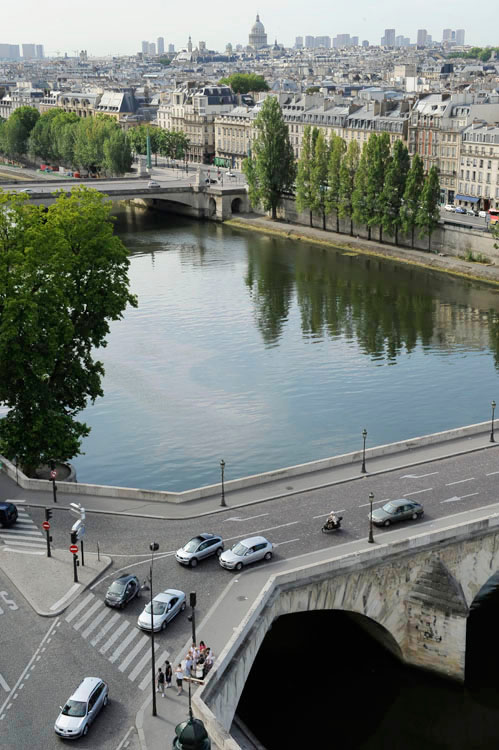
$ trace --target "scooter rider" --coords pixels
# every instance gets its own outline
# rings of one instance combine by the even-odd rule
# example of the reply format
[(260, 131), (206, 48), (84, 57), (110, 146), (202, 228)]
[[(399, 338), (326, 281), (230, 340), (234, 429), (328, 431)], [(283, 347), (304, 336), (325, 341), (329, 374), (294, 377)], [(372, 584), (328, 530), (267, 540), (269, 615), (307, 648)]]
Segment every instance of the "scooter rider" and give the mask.
[(339, 525), (340, 521), (339, 517), (338, 517), (334, 511), (331, 511), (327, 519), (327, 526), (330, 528), (334, 528), (334, 527)]

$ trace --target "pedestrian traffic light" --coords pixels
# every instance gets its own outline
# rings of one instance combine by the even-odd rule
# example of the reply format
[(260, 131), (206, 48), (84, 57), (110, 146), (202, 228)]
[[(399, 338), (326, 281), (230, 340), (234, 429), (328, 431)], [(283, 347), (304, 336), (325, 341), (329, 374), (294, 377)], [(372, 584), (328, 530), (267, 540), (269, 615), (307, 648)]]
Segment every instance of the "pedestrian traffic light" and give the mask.
[(77, 532), (75, 531), (71, 531), (71, 544), (76, 544), (78, 540), (77, 539)]
[(45, 520), (48, 521), (49, 521), (52, 516), (52, 510), (49, 508), (45, 508)]
[(193, 608), (196, 606), (196, 592), (191, 592), (190, 595), (190, 607)]

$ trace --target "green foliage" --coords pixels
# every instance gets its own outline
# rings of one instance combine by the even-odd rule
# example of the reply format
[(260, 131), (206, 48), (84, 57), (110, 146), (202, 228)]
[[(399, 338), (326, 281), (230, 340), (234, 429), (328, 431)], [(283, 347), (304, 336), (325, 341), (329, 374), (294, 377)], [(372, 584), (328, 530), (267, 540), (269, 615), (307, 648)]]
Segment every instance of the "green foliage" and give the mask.
[(347, 149), (345, 141), (340, 137), (333, 134), (331, 139), (328, 166), (328, 189), (326, 201), (328, 213), (335, 212), (337, 221), (337, 231), (339, 231), (339, 209), (340, 187), (340, 172), (342, 160)]
[(354, 189), (352, 197), (353, 218), (355, 222), (362, 224), (367, 225), (369, 216), (367, 205), (367, 184), (368, 180), (367, 169), (368, 161), (367, 142), (363, 147), (359, 161), (358, 169), (355, 174), (354, 183)]
[(253, 155), (243, 162), (243, 170), (247, 176), (250, 199), (255, 205), (262, 205), (265, 211), (271, 211), (273, 220), (277, 215), (277, 207), (284, 192), (289, 191), (293, 184), (296, 172), (293, 151), (289, 138), (289, 131), (284, 121), (278, 100), (272, 96), (268, 96), (265, 100), (255, 120), (254, 126), (257, 134), (252, 145)]
[(402, 223), (401, 210), (403, 203), (403, 199), (410, 162), (408, 151), (405, 145), (399, 139), (394, 144), (392, 156), (387, 167), (383, 189), (381, 197), (382, 209), (382, 222), (383, 230), (387, 232), (391, 235), (395, 235), (396, 244), (398, 240), (398, 232)]
[(312, 211), (319, 211), (323, 219), (323, 227), (325, 230), (326, 216), (328, 209), (327, 200), (329, 192), (329, 176), (328, 172), (329, 154), (330, 149), (322, 130), (319, 130), (315, 143), (311, 173), (311, 185), (312, 203), (311, 207)]
[(316, 86), (312, 86), (306, 89), (306, 94), (310, 94), (319, 93), (320, 91), (320, 87)]
[(427, 235), (429, 242), (428, 249), (431, 250), (431, 236), (434, 230), (438, 225), (440, 217), (440, 187), (437, 167), (431, 167), (425, 180), (421, 197), (421, 203), (416, 218), (416, 224), (420, 230), (420, 237)]
[[(338, 214), (340, 218), (349, 218), (352, 222), (353, 214), (353, 195), (355, 187), (355, 176), (359, 167), (360, 153), (360, 148), (357, 140), (352, 140), (349, 144), (345, 155), (341, 162), (338, 202)], [(353, 229), (351, 224), (351, 234)]]
[(405, 189), (403, 197), (403, 204), (400, 211), (401, 221), (401, 227), (406, 234), (411, 234), (412, 240), (412, 245), (414, 245), (414, 231), (417, 224), (416, 220), (418, 214), (421, 195), (424, 183), (424, 173), (423, 162), (420, 156), (416, 153), (413, 157), (411, 165), (407, 176)]
[(32, 107), (22, 106), (15, 110), (10, 116), (6, 122), (2, 125), (0, 137), (0, 150), (10, 158), (19, 158), (27, 152), (27, 145), (30, 134), (40, 116), (38, 110)]
[(296, 188), (296, 204), (299, 211), (303, 211), (307, 209), (312, 211), (314, 201), (313, 197), (312, 180), (312, 169), (314, 157), (315, 142), (318, 134), (318, 129), (307, 125), (304, 129), (301, 154), (297, 165)]
[(465, 52), (449, 52), (446, 57), (450, 59), (456, 58), (467, 59), (477, 59), (483, 62), (486, 62), (490, 59), (493, 52), (499, 55), (499, 47), (487, 47), (483, 48), (479, 47), (474, 47), (469, 50)]
[(390, 155), (390, 142), (388, 133), (383, 132), (380, 135), (372, 134), (369, 139), (367, 146), (367, 194), (366, 192), (368, 215), (368, 219), (367, 223), (369, 228), (376, 225), (380, 227), (380, 241), (383, 218), (383, 190), (385, 179), (385, 173), (389, 163)]
[(17, 457), (21, 465), (29, 470), (51, 459), (67, 460), (80, 452), (81, 440), (90, 431), (86, 424), (76, 421), (75, 416), (91, 401), (102, 395), (101, 379), (104, 371), (102, 363), (94, 359), (94, 350), (106, 345), (110, 321), (120, 319), (127, 304), (136, 306), (136, 300), (129, 292), (127, 251), (120, 239), (114, 236), (110, 215), (111, 205), (98, 191), (82, 187), (73, 189), (71, 195), (61, 194), (47, 210), (31, 205), (24, 195), (0, 192), (0, 403), (10, 410), (0, 422), (0, 452), (10, 458)]
[(484, 264), (490, 264), (490, 259), (486, 256), (481, 253), (477, 253), (475, 254), (472, 250), (468, 250), (464, 257), (465, 261)]
[(133, 151), (144, 156), (147, 152), (147, 135), (149, 135), (151, 140), (151, 151), (155, 154), (160, 154), (167, 157), (172, 158), (182, 159), (189, 147), (189, 140), (185, 134), (181, 131), (170, 131), (148, 125), (143, 124), (128, 130), (127, 135), (128, 141)]
[(159, 63), (164, 66), (167, 66), (171, 64), (171, 59), (167, 57), (163, 57), (159, 58)]
[(255, 92), (268, 91), (269, 87), (263, 76), (252, 73), (235, 73), (219, 80), (219, 85), (228, 85), (235, 93), (246, 94), (250, 92)]

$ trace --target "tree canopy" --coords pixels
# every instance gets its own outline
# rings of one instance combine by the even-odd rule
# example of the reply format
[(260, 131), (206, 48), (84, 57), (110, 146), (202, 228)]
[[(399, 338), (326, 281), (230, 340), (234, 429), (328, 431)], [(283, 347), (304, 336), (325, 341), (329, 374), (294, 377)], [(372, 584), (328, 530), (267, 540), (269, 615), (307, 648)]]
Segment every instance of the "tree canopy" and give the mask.
[(137, 300), (129, 293), (128, 252), (119, 238), (113, 235), (110, 202), (96, 190), (79, 186), (69, 194), (61, 193), (48, 209), (31, 205), (24, 195), (0, 191), (0, 404), (8, 408), (7, 415), (0, 420), (0, 453), (11, 459), (15, 458), (30, 474), (36, 466), (52, 459), (66, 460), (80, 453), (81, 441), (89, 432), (88, 426), (74, 418), (88, 403), (103, 395), (101, 380), (104, 371), (102, 363), (95, 358), (94, 350), (106, 345), (110, 322), (121, 318), (127, 305), (136, 306)]
[(268, 91), (269, 87), (264, 77), (253, 73), (235, 73), (231, 75), (220, 79), (219, 84), (224, 84), (230, 86), (235, 93), (246, 94), (250, 92), (255, 92)]

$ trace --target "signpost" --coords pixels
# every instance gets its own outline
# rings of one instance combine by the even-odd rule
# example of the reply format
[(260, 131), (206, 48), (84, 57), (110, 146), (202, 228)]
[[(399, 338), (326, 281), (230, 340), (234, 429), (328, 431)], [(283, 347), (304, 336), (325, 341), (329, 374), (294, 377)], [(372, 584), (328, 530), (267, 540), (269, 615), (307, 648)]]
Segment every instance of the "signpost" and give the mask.
[(42, 528), (46, 531), (47, 553), (47, 557), (51, 557), (51, 551), (50, 542), (52, 541), (52, 537), (50, 535), (50, 519), (52, 515), (52, 510), (49, 508), (45, 508), (45, 519), (42, 524)]
[(57, 504), (57, 496), (56, 498), (57, 489), (56, 482), (55, 482), (57, 475), (57, 471), (55, 468), (55, 462), (51, 460), (51, 464), (50, 479), (52, 480), (53, 494), (53, 502)]
[(72, 554), (75, 555), (78, 553), (78, 546), (75, 544), (71, 544), (73, 545), (70, 545), (69, 549)]
[(42, 528), (47, 531), (50, 529), (50, 523), (48, 521), (44, 521), (42, 524)]
[(78, 520), (74, 524), (71, 531), (75, 536), (73, 541), (81, 541), (82, 566), (84, 566), (84, 548), (83, 537), (85, 533), (85, 524), (84, 524), (86, 516), (85, 508), (78, 503), (70, 503), (69, 509), (72, 514), (78, 516)]

